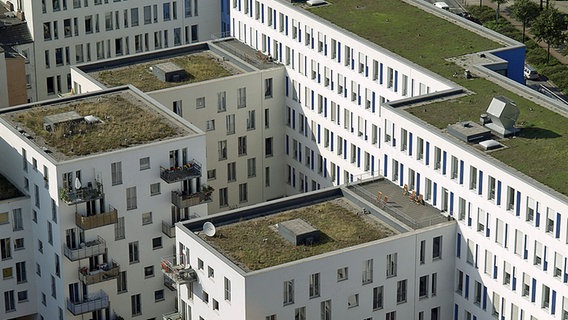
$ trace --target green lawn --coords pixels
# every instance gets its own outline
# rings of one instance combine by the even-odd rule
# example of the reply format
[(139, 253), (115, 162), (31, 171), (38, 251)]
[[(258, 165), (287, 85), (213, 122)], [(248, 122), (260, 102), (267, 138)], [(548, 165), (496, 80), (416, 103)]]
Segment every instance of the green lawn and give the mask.
[(398, 0), (361, 0), (357, 1), (343, 0), (329, 0), (332, 5), (315, 8), (309, 11), (369, 40), (455, 82), (473, 92), (472, 95), (408, 109), (410, 113), (441, 129), (446, 128), (448, 124), (466, 120), (478, 121), (480, 114), (485, 113), (493, 96), (502, 95), (515, 101), (521, 112), (517, 124), (524, 127), (519, 136), (502, 142), (510, 148), (490, 153), (495, 158), (568, 196), (568, 127), (566, 119), (485, 79), (466, 79), (462, 77), (452, 78), (453, 73), (462, 74), (464, 69), (444, 59), (495, 48), (502, 47), (496, 43)]

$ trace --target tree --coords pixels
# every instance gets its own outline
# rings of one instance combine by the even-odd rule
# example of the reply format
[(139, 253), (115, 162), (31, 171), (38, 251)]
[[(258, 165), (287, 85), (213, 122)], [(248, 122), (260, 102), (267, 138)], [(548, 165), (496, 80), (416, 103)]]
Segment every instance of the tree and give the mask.
[(492, 2), (497, 3), (496, 12), (496, 23), (500, 22), (499, 21), (500, 11), (500, 5), (505, 3), (509, 0), (491, 0)]
[(567, 38), (564, 30), (566, 26), (566, 22), (562, 14), (554, 7), (550, 6), (549, 8), (542, 11), (532, 24), (531, 30), (538, 42), (544, 41), (547, 45), (547, 63), (549, 62), (550, 54), (550, 46), (558, 46), (564, 43)]
[(531, 21), (535, 19), (538, 15), (538, 5), (530, 0), (515, 0), (513, 5), (511, 7), (511, 12), (513, 17), (518, 20), (522, 22), (522, 42), (525, 43), (525, 33), (526, 25)]

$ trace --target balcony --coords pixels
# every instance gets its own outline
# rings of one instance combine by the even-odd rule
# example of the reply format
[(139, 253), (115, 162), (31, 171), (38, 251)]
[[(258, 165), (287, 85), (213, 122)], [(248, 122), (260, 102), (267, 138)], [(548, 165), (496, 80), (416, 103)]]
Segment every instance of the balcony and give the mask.
[(174, 238), (175, 236), (175, 225), (171, 224), (168, 222), (164, 220), (162, 220), (162, 232), (167, 236), (170, 238)]
[(106, 241), (99, 236), (96, 240), (90, 241), (85, 243), (81, 243), (80, 248), (70, 248), (67, 246), (64, 247), (64, 254), (70, 261), (74, 261), (97, 255), (104, 254), (106, 251)]
[(186, 193), (179, 191), (171, 191), (171, 198), (172, 204), (179, 208), (185, 208), (205, 203), (212, 201), (211, 196), (213, 191), (213, 187), (203, 186), (201, 191), (193, 193)]
[(87, 230), (107, 225), (117, 223), (118, 219), (118, 213), (116, 209), (110, 206), (109, 207), (109, 211), (93, 215), (87, 216), (82, 215), (79, 213), (75, 213), (76, 225), (84, 230)]
[(96, 187), (93, 187), (93, 183), (89, 182), (86, 187), (82, 187), (71, 190), (64, 188), (60, 188), (60, 199), (69, 205), (72, 205), (99, 199), (103, 197), (102, 186), (100, 183), (96, 182)]
[(184, 284), (192, 282), (197, 281), (197, 274), (195, 270), (188, 265), (182, 264), (176, 264), (175, 256), (168, 257), (162, 258), (161, 267), (163, 273), (173, 281), (179, 284)]
[(115, 279), (118, 275), (120, 271), (120, 266), (114, 261), (110, 262), (112, 263), (104, 264), (100, 265), (98, 269), (90, 271), (85, 267), (79, 269), (79, 278), (84, 284), (89, 285)]
[(67, 298), (67, 309), (75, 316), (99, 310), (104, 309), (109, 307), (109, 297), (104, 291), (100, 290), (100, 291), (94, 294), (90, 295), (86, 297), (81, 301), (72, 301)]
[(201, 177), (201, 164), (195, 160), (193, 160), (188, 163), (182, 166), (178, 167), (172, 167), (168, 168), (160, 167), (160, 175), (161, 179), (168, 183), (172, 183), (180, 181), (187, 179)]
[(171, 278), (164, 274), (163, 276), (164, 278), (164, 286), (170, 290), (171, 291), (177, 291), (176, 284)]
[(170, 312), (172, 313), (164, 314), (163, 315), (163, 320), (182, 320), (183, 318), (182, 314), (179, 312)]

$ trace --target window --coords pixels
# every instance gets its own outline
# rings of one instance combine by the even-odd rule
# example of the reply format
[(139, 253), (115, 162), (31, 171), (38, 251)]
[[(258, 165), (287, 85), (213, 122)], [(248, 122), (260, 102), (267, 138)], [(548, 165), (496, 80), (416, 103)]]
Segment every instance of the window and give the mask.
[(208, 277), (210, 278), (214, 278), (214, 273), (215, 273), (213, 268), (210, 266), (208, 266)]
[(474, 304), (479, 306), (481, 302), (482, 290), (482, 285), (480, 282), (476, 281), (475, 280), (474, 289), (474, 301), (473, 299)]
[(524, 297), (528, 297), (530, 292), (530, 287), (531, 277), (527, 273), (523, 273), (523, 279), (522, 292), (522, 296)]
[(320, 273), (315, 273), (310, 275), (309, 280), (309, 296), (310, 298), (319, 297), (320, 295)]
[(265, 83), (264, 94), (265, 99), (272, 98), (273, 93), (271, 92), (273, 91), (272, 87), (273, 83), (273, 79), (271, 78), (267, 78), (269, 79), (265, 79)]
[(420, 242), (419, 259), (420, 264), (424, 264), (425, 262), (425, 252), (426, 242), (425, 240), (421, 240)]
[(28, 291), (26, 290), (22, 291), (20, 291), (17, 293), (18, 299), (19, 304), (21, 302), (28, 301)]
[(8, 224), (10, 222), (9, 219), (9, 213), (7, 212), (4, 212), (0, 213), (0, 224)]
[(373, 310), (383, 309), (383, 286), (379, 286), (374, 288), (373, 289)]
[(226, 129), (227, 135), (234, 134), (235, 132), (235, 115), (233, 114), (226, 116)]
[(419, 297), (420, 299), (429, 297), (428, 296), (428, 292), (429, 276), (427, 275), (423, 276), (422, 275), (419, 279)]
[(2, 268), (3, 279), (9, 279), (13, 277), (13, 271), (12, 267)]
[(247, 175), (249, 178), (257, 176), (256, 175), (256, 158), (249, 158), (251, 159), (247, 159)]
[(337, 269), (337, 279), (338, 283), (340, 281), (347, 280), (348, 278), (348, 267), (344, 267)]
[(255, 128), (255, 110), (249, 110), (248, 113), (247, 122), (246, 120), (247, 130), (254, 130)]
[(19, 238), (14, 240), (14, 250), (16, 251), (21, 250), (25, 248), (24, 243), (24, 238)]
[(228, 301), (231, 301), (231, 281), (227, 278), (225, 276), (224, 281), (224, 299)]
[(144, 6), (143, 11), (144, 9), (144, 24), (150, 24), (152, 23), (152, 19), (151, 6)]
[(126, 189), (126, 196), (127, 210), (137, 209), (137, 202), (136, 187), (134, 186), (135, 187), (130, 187)]
[(226, 187), (224, 188), (220, 188), (219, 191), (219, 203), (220, 207), (223, 207), (228, 206), (228, 191)]
[(112, 185), (118, 185), (122, 184), (122, 175), (121, 162), (113, 162), (115, 163), (111, 163), (111, 177)]
[(8, 259), (12, 259), (11, 252), (10, 238), (3, 238), (5, 239), (0, 239), (0, 251), (2, 260)]
[(157, 195), (161, 193), (160, 188), (160, 183), (158, 182), (156, 183), (150, 184), (150, 192), (151, 196)]
[(405, 279), (406, 280), (401, 280), (397, 282), (397, 304), (405, 303), (407, 300), (407, 280)]
[[(492, 315), (495, 317), (499, 318), (500, 308), (500, 296), (498, 293), (494, 292), (493, 291), (492, 303), (493, 301), (492, 310)], [(544, 291), (543, 293), (543, 309), (544, 307)]]
[(212, 169), (207, 171), (207, 179), (210, 180), (215, 180), (216, 178), (216, 169)]
[(294, 280), (288, 280), (283, 282), (283, 305), (286, 305), (294, 303)]
[(236, 181), (236, 162), (229, 162), (231, 163), (227, 163), (227, 181), (230, 182)]
[(242, 183), (244, 184), (239, 184), (239, 202), (244, 203), (242, 202), (247, 202), (248, 200), (247, 183)]
[(247, 137), (245, 136), (241, 137), (238, 137), (238, 155), (241, 156), (246, 155), (247, 153)]
[(461, 295), (463, 291), (463, 285), (464, 287), (463, 279), (463, 275), (464, 277), (463, 271), (459, 270), (457, 270), (456, 279), (456, 292)]
[(433, 260), (441, 259), (441, 252), (442, 240), (442, 236), (438, 236), (433, 238), (433, 245), (432, 256)]
[(136, 316), (141, 314), (142, 313), (141, 308), (141, 294), (131, 295), (131, 312), (132, 316)]
[(213, 119), (209, 120), (206, 120), (206, 131), (211, 131), (215, 130), (215, 120)]
[(226, 92), (224, 91), (217, 93), (218, 99), (218, 112), (222, 112), (226, 111)]
[(305, 307), (295, 308), (295, 313), (294, 320), (306, 320), (306, 311)]
[(392, 253), (394, 254), (388, 254), (386, 259), (387, 263), (386, 276), (389, 277), (393, 277), (397, 275), (397, 253)]
[(331, 320), (331, 300), (326, 300), (321, 302), (320, 307), (321, 320)]
[(150, 169), (150, 158), (148, 157), (143, 157), (145, 158), (140, 158), (139, 162), (140, 166), (140, 171)]
[(162, 289), (154, 291), (154, 296), (155, 302), (161, 301), (165, 299), (164, 296), (164, 291), (165, 290)]
[(4, 292), (4, 300), (5, 312), (15, 311), (16, 310), (15, 306), (14, 293), (13, 289), (8, 291)]
[(237, 108), (241, 108), (246, 107), (246, 87), (242, 87), (244, 88), (238, 88), (237, 93)]
[(353, 294), (349, 296), (348, 297), (348, 308), (357, 307), (359, 304), (359, 294)]
[(138, 263), (139, 261), (139, 245), (137, 241), (135, 242), (133, 242), (129, 243), (129, 261), (131, 264), (134, 263)]
[(144, 268), (144, 274), (145, 278), (154, 277), (154, 267), (152, 266), (147, 266), (145, 267)]
[(227, 159), (227, 140), (223, 140), (218, 142), (218, 150), (219, 160), (223, 160)]
[(115, 240), (120, 240), (125, 238), (125, 226), (124, 217), (119, 217), (116, 224), (115, 225)]
[(385, 319), (388, 320), (396, 320), (396, 311), (392, 311), (387, 313)]
[(273, 143), (273, 138), (271, 137), (267, 138), (265, 138), (265, 157), (269, 157), (273, 156), (273, 147), (272, 149)]
[(155, 250), (161, 248), (162, 248), (162, 237), (157, 237), (152, 239), (152, 248)]
[(198, 257), (198, 268), (199, 270), (203, 270), (204, 268), (204, 262), (200, 259)]
[(205, 107), (205, 97), (200, 97), (196, 98), (196, 109), (206, 108)]
[(373, 259), (368, 259), (363, 262), (362, 280), (362, 284), (372, 283), (373, 279)]
[(26, 266), (25, 262), (17, 262), (16, 265), (16, 279), (18, 284), (27, 282), (27, 279)]

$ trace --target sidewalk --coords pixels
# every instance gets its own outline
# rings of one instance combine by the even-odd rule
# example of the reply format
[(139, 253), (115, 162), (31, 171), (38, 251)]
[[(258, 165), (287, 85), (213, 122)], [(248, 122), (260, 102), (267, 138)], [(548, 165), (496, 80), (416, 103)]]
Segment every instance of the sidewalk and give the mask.
[[(501, 17), (507, 20), (517, 29), (522, 32), (522, 23), (517, 21), (511, 17), (510, 13), (509, 8), (514, 2), (514, 0), (509, 0), (508, 2), (500, 6), (500, 13)], [(556, 1), (550, 0), (549, 4), (557, 8), (560, 12), (568, 14), (568, 1)], [(568, 66), (568, 56), (564, 55), (552, 48), (550, 49), (550, 55), (554, 57), (561, 63)], [(488, 0), (482, 0), (482, 4), (491, 8), (495, 11), (497, 4)], [(479, 0), (463, 0), (466, 6), (479, 6)], [(525, 33), (526, 37), (530, 38), (534, 40), (534, 36), (530, 33), (530, 28), (526, 28), (526, 32)], [(537, 42), (538, 45), (545, 50), (547, 50), (547, 44), (544, 42)], [(540, 0), (534, 0), (532, 1), (540, 5)], [(544, 0), (543, 5), (544, 7), (546, 4), (546, 0)]]

